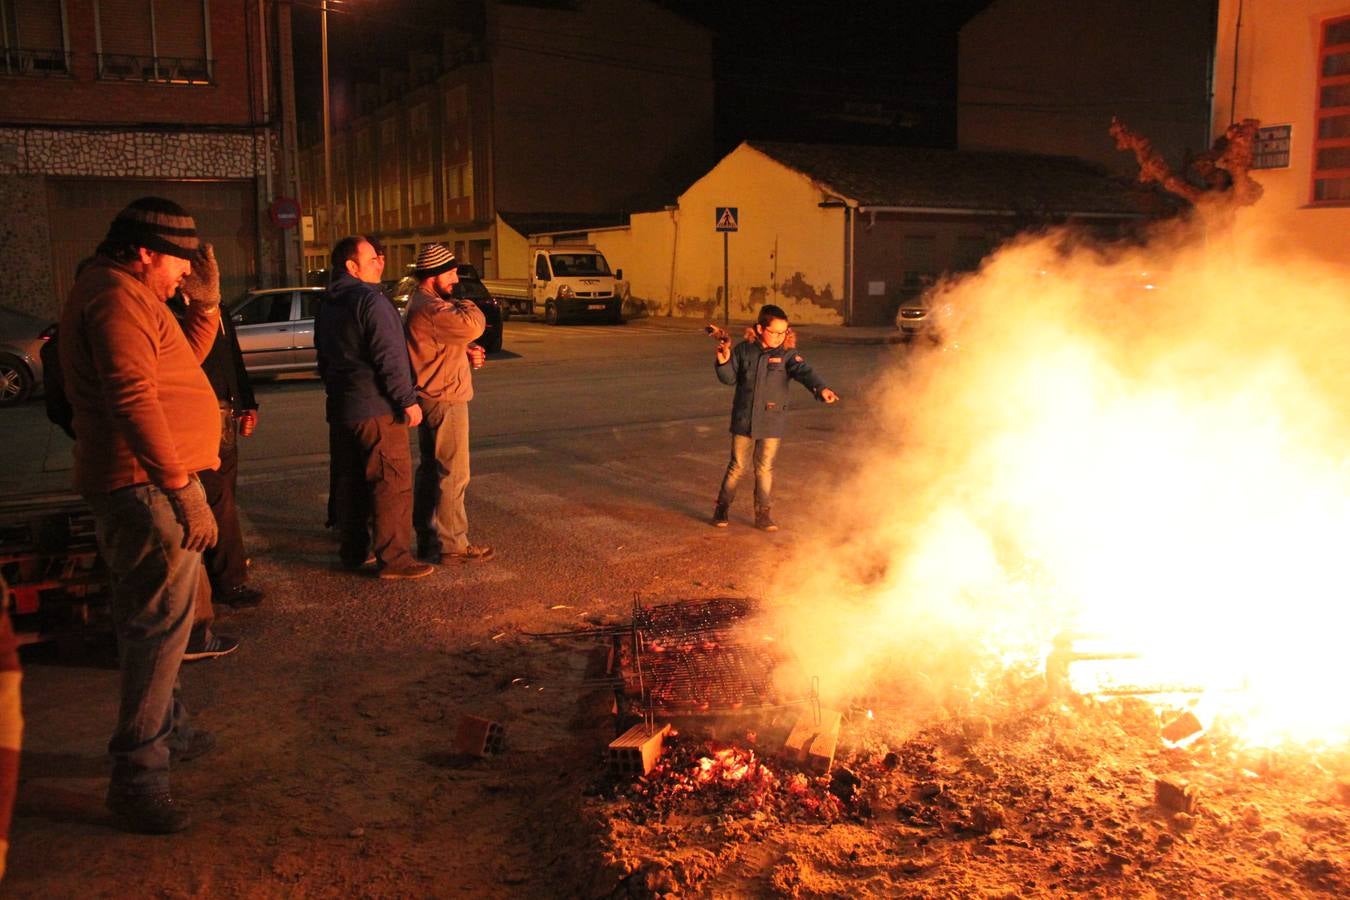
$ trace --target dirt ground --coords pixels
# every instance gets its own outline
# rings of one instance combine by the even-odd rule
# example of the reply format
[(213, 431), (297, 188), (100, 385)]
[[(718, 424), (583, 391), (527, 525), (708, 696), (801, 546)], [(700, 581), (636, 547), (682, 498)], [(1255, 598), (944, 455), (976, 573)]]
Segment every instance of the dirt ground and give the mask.
[[(602, 608), (556, 596), (529, 616), (490, 617), (467, 639), (439, 632), (435, 613), (400, 614), (394, 602), (382, 606), (390, 636), (419, 631), (437, 650), (413, 663), (396, 639), (382, 646), (349, 647), (357, 605), (393, 600), (410, 585), (380, 586), (326, 615), (296, 608), (256, 636), (277, 658), (244, 656), (189, 668), (187, 693), (221, 736), (251, 735), (175, 772), (177, 791), (189, 801), (198, 824), (181, 837), (145, 838), (112, 832), (98, 803), (104, 775), (100, 721), (78, 730), (81, 753), (57, 752), (43, 734), (75, 704), (110, 688), (114, 674), (106, 669), (30, 665), (30, 728), (7, 892), (11, 896), (316, 897), (490, 896), (643, 897), (667, 896), (904, 897), (1142, 896), (1343, 897), (1350, 887), (1350, 758), (1345, 753), (1245, 752), (1223, 734), (1206, 734), (1183, 749), (1163, 745), (1158, 711), (1136, 699), (1099, 702), (1050, 694), (1037, 673), (1022, 673), (954, 716), (935, 703), (904, 703), (905, 685), (888, 686), (894, 708), (846, 711), (833, 772), (819, 776), (781, 759), (782, 736), (801, 712), (680, 722), (660, 766), (646, 779), (614, 779), (603, 768), (603, 747), (615, 732), (611, 695), (594, 682), (603, 640), (534, 640), (521, 632), (624, 622), (628, 602)], [(507, 724), (507, 750), (487, 760), (455, 755), (448, 736), (466, 711)], [(1156, 783), (1167, 775), (1193, 786), (1189, 813), (1158, 803)], [(714, 584), (695, 578), (664, 586), (711, 592)], [(705, 782), (694, 775), (704, 757), (717, 761)], [(296, 642), (329, 649), (291, 657)]]
[[(332, 570), (330, 541), (279, 503), (251, 517), (266, 541), (253, 577), (270, 592), (263, 608), (225, 616), (219, 627), (244, 640), (234, 656), (184, 667), (183, 694), (198, 721), (220, 737), (216, 752), (173, 770), (175, 792), (194, 813), (192, 830), (164, 839), (114, 831), (102, 806), (108, 729), (115, 716), (116, 669), (28, 658), (23, 689), (27, 726), (6, 896), (25, 897), (858, 897), (1185, 896), (1282, 897), (1350, 895), (1350, 756), (1344, 751), (1246, 752), (1223, 732), (1207, 733), (1181, 749), (1164, 745), (1159, 712), (1138, 700), (1091, 701), (1051, 694), (1039, 672), (1014, 672), (979, 697), (932, 697), (913, 684), (872, 685), (844, 715), (834, 770), (820, 777), (780, 758), (783, 736), (802, 712), (680, 722), (660, 769), (637, 781), (606, 776), (603, 750), (616, 731), (611, 694), (594, 681), (602, 639), (534, 639), (527, 634), (630, 622), (633, 598), (652, 604), (719, 596), (754, 597), (752, 571), (810, 535), (790, 528), (771, 539), (742, 526), (721, 534), (680, 509), (660, 514), (680, 540), (636, 549), (623, 536), (625, 563), (608, 566), (596, 545), (546, 555), (504, 552), (500, 560), (407, 583), (385, 583)], [(506, 752), (486, 759), (454, 754), (453, 730), (465, 713), (505, 725)], [(1170, 775), (1192, 790), (1190, 812), (1158, 804), (1158, 780)], [(503, 533), (509, 511), (482, 510), (485, 533)], [(322, 492), (318, 474), (290, 492)]]

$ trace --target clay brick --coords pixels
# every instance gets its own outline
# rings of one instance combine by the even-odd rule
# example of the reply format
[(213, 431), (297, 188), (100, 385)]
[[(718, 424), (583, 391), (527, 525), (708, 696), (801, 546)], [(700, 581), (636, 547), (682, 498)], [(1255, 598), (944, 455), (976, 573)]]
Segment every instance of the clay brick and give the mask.
[(1199, 794), (1198, 788), (1175, 775), (1167, 775), (1157, 779), (1155, 783), (1155, 801), (1159, 807), (1173, 812), (1189, 814), (1194, 813)]
[(1161, 736), (1171, 743), (1175, 744), (1203, 731), (1204, 727), (1194, 714), (1188, 711), (1183, 713), (1168, 723), (1161, 731)]
[(649, 726), (645, 723), (638, 723), (608, 745), (606, 753), (607, 768), (615, 775), (630, 775), (645, 776), (653, 768), (663, 749), (664, 738), (671, 730), (671, 724)]
[(504, 749), (505, 729), (503, 725), (486, 719), (466, 714), (459, 721), (454, 738), (453, 746), (456, 752), (469, 755), (482, 757), (501, 753)]
[(809, 714), (798, 721), (786, 739), (783, 753), (789, 758), (808, 768), (821, 774), (828, 773), (832, 765), (842, 719), (841, 713), (830, 710), (821, 710), (819, 725), (813, 714)]

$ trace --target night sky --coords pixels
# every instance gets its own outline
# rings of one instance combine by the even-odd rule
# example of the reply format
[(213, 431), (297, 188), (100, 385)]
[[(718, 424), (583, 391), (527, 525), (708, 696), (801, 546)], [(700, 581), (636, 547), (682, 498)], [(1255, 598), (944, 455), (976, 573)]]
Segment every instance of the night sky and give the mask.
[[(957, 33), (962, 24), (992, 0), (892, 0), (888, 2), (767, 2), (763, 0), (661, 0), (663, 5), (707, 27), (713, 36), (716, 95), (716, 150), (720, 156), (745, 138), (954, 147), (956, 127)], [(409, 50), (440, 53), (441, 36), (434, 23), (452, 16), (473, 16), (474, 0), (346, 0), (329, 8), (331, 82), (335, 111), (344, 108), (356, 80), (377, 80), (380, 66), (403, 70)], [(296, 90), (302, 128), (317, 133), (321, 107), (319, 0), (295, 0)]]

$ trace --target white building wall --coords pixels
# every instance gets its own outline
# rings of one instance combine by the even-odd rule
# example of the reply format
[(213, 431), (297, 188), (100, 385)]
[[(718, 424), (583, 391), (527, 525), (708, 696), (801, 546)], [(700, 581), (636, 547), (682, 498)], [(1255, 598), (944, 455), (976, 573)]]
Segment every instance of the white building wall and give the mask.
[(842, 209), (820, 207), (826, 195), (805, 176), (786, 167), (752, 147), (743, 143), (679, 197), (672, 307), (675, 316), (701, 316), (720, 321), (723, 313), (723, 235), (715, 230), (717, 206), (738, 207), (740, 230), (729, 235), (729, 312), (732, 322), (751, 321), (763, 303), (782, 305), (792, 320), (804, 324), (843, 324), (845, 307), (844, 234)]
[[(1289, 167), (1258, 170), (1253, 177), (1265, 188), (1259, 203), (1239, 211), (1239, 225), (1264, 229), (1291, 250), (1305, 252), (1350, 271), (1350, 253), (1346, 236), (1350, 234), (1350, 205), (1311, 207), (1313, 140), (1316, 134), (1317, 64), (1323, 22), (1350, 15), (1349, 0), (1220, 0), (1215, 67), (1215, 89), (1211, 129), (1218, 136), (1232, 121), (1256, 117), (1263, 125), (1292, 124)], [(1241, 8), (1241, 29), (1237, 24)]]

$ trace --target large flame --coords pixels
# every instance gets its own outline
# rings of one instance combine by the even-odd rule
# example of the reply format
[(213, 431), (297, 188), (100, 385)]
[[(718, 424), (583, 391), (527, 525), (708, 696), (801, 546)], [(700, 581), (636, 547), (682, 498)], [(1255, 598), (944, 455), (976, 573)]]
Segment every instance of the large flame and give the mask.
[(1211, 688), (1208, 700), (1256, 739), (1345, 740), (1350, 737), (1350, 707), (1337, 694), (1350, 680), (1350, 364), (1350, 283), (1343, 272), (1267, 251), (1257, 239), (1212, 231), (1198, 238), (1173, 232), (1129, 253), (1069, 249), (1066, 235), (1017, 242), (998, 253), (978, 274), (941, 287), (932, 302), (944, 342), (914, 351), (880, 389), (865, 429), (880, 434), (857, 478), (839, 486), (838, 530), (849, 537), (822, 559), (814, 553), (789, 570), (784, 626), (802, 663), (836, 699), (885, 669), (923, 670), (931, 677), (1039, 659), (1058, 632), (1093, 633), (1148, 660), (1150, 677)]

